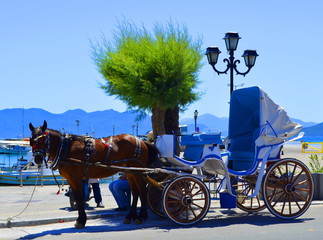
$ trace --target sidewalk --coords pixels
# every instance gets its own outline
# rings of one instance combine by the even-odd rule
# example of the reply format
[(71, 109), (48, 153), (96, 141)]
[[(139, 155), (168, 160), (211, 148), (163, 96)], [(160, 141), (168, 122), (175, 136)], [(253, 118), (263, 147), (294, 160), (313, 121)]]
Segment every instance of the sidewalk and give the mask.
[[(64, 195), (68, 185), (66, 185), (57, 195), (58, 187), (56, 186), (35, 186), (25, 186), (21, 187), (17, 186), (0, 186), (0, 228), (12, 227), (31, 226), (63, 222), (71, 222), (72, 225), (76, 220), (78, 215), (78, 211), (72, 211), (69, 204), (69, 198)], [(117, 212), (113, 210), (118, 207), (111, 193), (108, 189), (108, 184), (100, 184), (103, 201), (105, 208), (95, 208), (96, 205), (93, 198), (88, 203), (88, 207), (86, 211), (88, 219), (92, 219), (121, 216), (126, 216), (127, 212)], [(311, 205), (323, 205), (323, 201), (313, 201)], [(29, 203), (28, 207), (25, 206)], [(32, 193), (33, 195), (31, 200)]]
[[(0, 228), (23, 226), (29, 226), (70, 221), (75, 221), (78, 215), (78, 211), (72, 211), (69, 202), (69, 198), (64, 195), (68, 185), (65, 185), (58, 195), (58, 186), (35, 186), (25, 186), (21, 187), (17, 186), (0, 186)], [(108, 184), (100, 184), (103, 201), (105, 208), (94, 208), (97, 206), (93, 198), (88, 203), (88, 207), (86, 211), (88, 219), (93, 219), (103, 217), (113, 217), (119, 215), (126, 215), (126, 212), (117, 212), (113, 210), (118, 207), (111, 193), (108, 189)]]

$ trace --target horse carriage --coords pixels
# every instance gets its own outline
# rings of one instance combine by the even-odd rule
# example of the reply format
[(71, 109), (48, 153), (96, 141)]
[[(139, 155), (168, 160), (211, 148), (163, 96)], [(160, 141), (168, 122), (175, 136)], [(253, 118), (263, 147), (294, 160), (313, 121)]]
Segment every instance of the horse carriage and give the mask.
[[(125, 219), (126, 224), (133, 220), (139, 223), (147, 218), (146, 208), (148, 204), (153, 212), (162, 217), (166, 216), (174, 222), (181, 225), (190, 225), (198, 222), (203, 219), (208, 212), (212, 200), (220, 200), (221, 207), (228, 208), (237, 207), (248, 212), (260, 211), (266, 208), (277, 217), (284, 219), (292, 219), (300, 216), (307, 210), (311, 203), (313, 195), (313, 182), (310, 172), (304, 163), (296, 159), (280, 159), (281, 153), (284, 143), (298, 139), (302, 137), (301, 126), (291, 121), (284, 110), (273, 102), (260, 87), (251, 87), (233, 91), (231, 96), (230, 105), (229, 132), (228, 139), (222, 142), (219, 134), (198, 134), (182, 136), (181, 142), (186, 148), (183, 155), (179, 156), (175, 155), (176, 137), (171, 135), (158, 136), (155, 146), (130, 135), (121, 135), (103, 139), (89, 139), (83, 140), (76, 136), (68, 138), (56, 131), (47, 129), (47, 124), (35, 129), (30, 123), (30, 128), (32, 132), (31, 144), (33, 148), (36, 163), (42, 163), (47, 152), (53, 161), (52, 168), (58, 168), (60, 172), (68, 181), (77, 199), (81, 199), (82, 190), (80, 186), (81, 180), (85, 178), (98, 178), (112, 175), (119, 171), (123, 171), (127, 173), (133, 196), (133, 202), (129, 213)], [(79, 228), (84, 227), (86, 222), (86, 215), (81, 201), (78, 205), (79, 216), (75, 226)], [(159, 166), (154, 166), (156, 153), (163, 164)], [(138, 196), (142, 206), (138, 216), (136, 211)], [(297, 134), (295, 138), (289, 139)]]

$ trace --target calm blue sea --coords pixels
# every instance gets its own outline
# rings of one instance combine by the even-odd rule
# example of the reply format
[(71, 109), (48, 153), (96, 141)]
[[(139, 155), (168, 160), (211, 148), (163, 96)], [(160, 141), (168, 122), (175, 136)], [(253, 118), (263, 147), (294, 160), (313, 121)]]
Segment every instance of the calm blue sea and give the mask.
[(304, 142), (323, 142), (323, 136), (313, 136), (315, 137), (311, 136), (308, 136), (307, 138), (306, 134), (301, 140)]

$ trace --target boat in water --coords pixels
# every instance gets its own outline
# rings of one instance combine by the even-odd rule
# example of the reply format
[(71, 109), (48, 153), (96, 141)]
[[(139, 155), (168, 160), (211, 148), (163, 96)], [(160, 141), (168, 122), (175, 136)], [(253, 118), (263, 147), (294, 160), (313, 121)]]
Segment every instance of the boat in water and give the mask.
[(22, 154), (26, 153), (31, 150), (30, 144), (29, 143), (29, 139), (9, 139), (7, 140), (0, 140), (0, 154)]
[(4, 166), (0, 168), (0, 185), (21, 185), (19, 186), (28, 185), (50, 185), (63, 184), (67, 184), (67, 181), (60, 175), (58, 171), (53, 171), (50, 169), (43, 166), (39, 168), (36, 165), (33, 161), (32, 157), (31, 152), (29, 152), (26, 159), (22, 157), (11, 167), (4, 167)]

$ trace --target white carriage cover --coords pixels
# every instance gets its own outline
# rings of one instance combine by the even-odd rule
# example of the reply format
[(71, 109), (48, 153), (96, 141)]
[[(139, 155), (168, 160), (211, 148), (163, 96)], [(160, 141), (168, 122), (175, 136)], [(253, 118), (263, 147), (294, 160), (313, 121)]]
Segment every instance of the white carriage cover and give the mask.
[(291, 121), (285, 110), (280, 106), (273, 102), (267, 94), (258, 86), (260, 93), (260, 104), (261, 102), (260, 109), (260, 117), (261, 125), (268, 124), (264, 130), (256, 141), (256, 145), (259, 146), (266, 145), (270, 145), (281, 142), (285, 139), (292, 137), (298, 133), (302, 130), (302, 126), (299, 124)]

